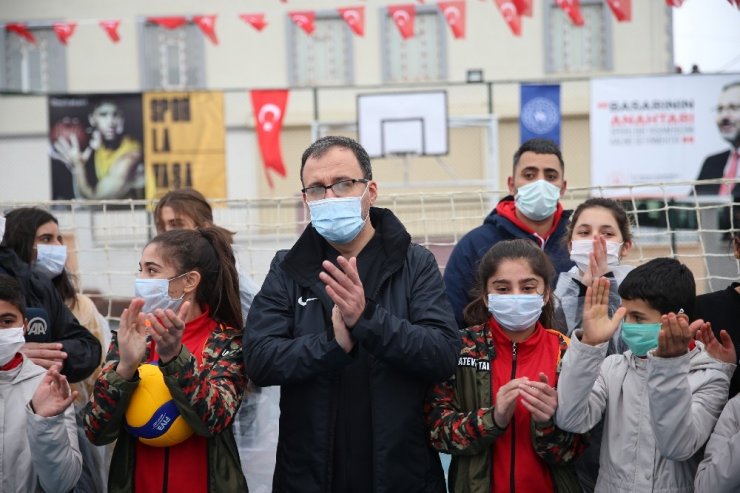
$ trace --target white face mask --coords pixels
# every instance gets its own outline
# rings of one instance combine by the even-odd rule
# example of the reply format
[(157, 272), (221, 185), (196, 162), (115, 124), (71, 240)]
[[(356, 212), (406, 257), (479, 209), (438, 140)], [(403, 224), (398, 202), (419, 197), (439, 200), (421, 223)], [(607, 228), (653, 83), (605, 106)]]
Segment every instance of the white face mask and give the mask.
[(560, 197), (560, 188), (544, 180), (538, 180), (518, 188), (515, 198), (516, 208), (526, 217), (534, 221), (541, 221), (553, 215), (557, 209), (558, 201)]
[(24, 331), (23, 327), (19, 327), (13, 328), (0, 329), (0, 366), (7, 364), (19, 351), (24, 344), (25, 344)]
[[(593, 240), (572, 240), (571, 247), (570, 258), (577, 266), (581, 272), (586, 272), (589, 268), (589, 257), (593, 250)], [(624, 243), (606, 241), (606, 258), (608, 267), (614, 267), (619, 265), (621, 248)]]
[(65, 245), (48, 245), (40, 244), (36, 246), (37, 256), (33, 266), (34, 270), (52, 279), (61, 274), (64, 269), (67, 257), (67, 249)]
[(512, 331), (524, 331), (531, 327), (540, 317), (544, 303), (543, 295), (535, 294), (507, 295), (488, 294), (488, 309), (500, 326), (505, 329)]
[(170, 279), (136, 279), (135, 284), (135, 296), (144, 299), (145, 303), (141, 310), (142, 313), (151, 313), (158, 308), (163, 310), (170, 309), (176, 312), (182, 302), (185, 292), (178, 299), (172, 299), (169, 295), (169, 282), (187, 274), (185, 273)]

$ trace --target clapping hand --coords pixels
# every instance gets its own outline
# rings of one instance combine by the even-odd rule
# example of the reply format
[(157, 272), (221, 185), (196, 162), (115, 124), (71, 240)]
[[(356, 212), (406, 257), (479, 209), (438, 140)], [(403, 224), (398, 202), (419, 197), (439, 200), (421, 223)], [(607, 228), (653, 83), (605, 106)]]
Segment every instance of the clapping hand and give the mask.
[(521, 393), (520, 384), (528, 385), (530, 380), (526, 377), (521, 377), (510, 381), (504, 385), (500, 387), (496, 395), (493, 417), (496, 426), (503, 429), (507, 427), (515, 411), (518, 398)]
[(335, 305), (332, 310), (332, 322), (335, 338), (340, 347), (347, 353), (352, 351), (354, 344), (349, 331), (344, 322), (341, 312), (337, 306)]
[(146, 317), (141, 311), (144, 305), (144, 300), (141, 298), (134, 298), (130, 303), (129, 307), (124, 310), (121, 316), (117, 335), (119, 350), (119, 362), (117, 366), (116, 371), (121, 377), (127, 380), (131, 380), (139, 365), (145, 356), (147, 340), (147, 330), (145, 324)]
[(704, 344), (708, 354), (715, 359), (726, 363), (737, 364), (738, 362), (736, 351), (732, 340), (726, 330), (722, 329), (720, 335), (721, 342), (716, 338), (711, 328), (711, 323), (704, 323), (700, 329), (696, 333), (695, 339), (700, 341)]
[(703, 320), (697, 320), (689, 325), (688, 318), (685, 314), (677, 315), (673, 313), (661, 316), (661, 329), (658, 335), (658, 346), (654, 353), (655, 356), (665, 358), (678, 357), (688, 352), (688, 345), (696, 333), (704, 323)]
[(587, 288), (584, 304), (583, 315), (583, 330), (582, 343), (594, 346), (609, 341), (618, 328), (620, 323), (626, 314), (626, 308), (620, 307), (615, 313), (611, 320), (608, 315), (608, 305), (610, 289), (610, 283), (608, 279), (602, 278), (595, 278), (591, 286)]
[(522, 403), (529, 411), (534, 421), (542, 423), (549, 421), (552, 417), (557, 409), (558, 401), (557, 391), (549, 385), (548, 377), (544, 373), (540, 372), (538, 382), (532, 381), (518, 384), (523, 397)]
[(74, 400), (78, 396), (78, 391), (71, 391), (69, 384), (65, 376), (61, 375), (59, 365), (53, 365), (46, 373), (39, 384), (31, 400), (31, 405), (35, 414), (44, 417), (50, 417), (58, 415), (64, 411)]
[(600, 235), (593, 239), (593, 249), (589, 256), (589, 266), (586, 272), (584, 272), (581, 281), (585, 286), (590, 286), (594, 280), (604, 275), (610, 270), (607, 261), (607, 253), (606, 240), (604, 236)]
[(165, 364), (177, 357), (181, 350), (182, 346), (182, 338), (186, 325), (184, 321), (187, 315), (190, 305), (190, 301), (185, 301), (179, 308), (177, 313), (170, 309), (164, 310), (158, 309), (153, 313), (146, 314), (145, 324), (148, 332), (156, 343), (156, 347), (161, 363)]

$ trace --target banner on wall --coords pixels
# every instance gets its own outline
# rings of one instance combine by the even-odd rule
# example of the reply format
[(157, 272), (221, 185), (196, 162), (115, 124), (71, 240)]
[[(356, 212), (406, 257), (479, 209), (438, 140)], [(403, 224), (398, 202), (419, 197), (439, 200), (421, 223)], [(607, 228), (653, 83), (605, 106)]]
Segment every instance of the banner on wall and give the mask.
[(145, 182), (142, 123), (142, 99), (140, 94), (97, 94), (86, 96), (48, 96), (49, 120), (49, 145), (51, 161), (52, 200), (85, 199), (144, 199)]
[(146, 187), (146, 199), (159, 199), (169, 190), (188, 187), (195, 188), (208, 198), (226, 198), (224, 97), (222, 92), (178, 92), (164, 93), (159, 92), (143, 94), (143, 110)]
[(560, 145), (561, 133), (560, 85), (548, 85), (522, 84), (520, 88), (520, 139), (521, 143), (533, 138), (545, 138), (553, 141)]
[[(596, 79), (591, 80), (590, 132), (591, 136), (591, 186), (608, 185), (659, 183), (700, 179), (721, 178), (732, 147), (727, 139), (728, 131), (721, 128), (722, 120), (728, 118), (718, 107), (727, 107), (731, 102), (720, 102), (732, 96), (739, 98), (732, 104), (740, 106), (740, 85), (724, 92), (722, 88), (731, 83), (740, 83), (740, 74), (705, 75), (701, 74), (681, 75), (670, 76)], [(688, 195), (692, 189), (688, 185), (667, 188), (669, 195), (679, 197)], [(720, 185), (696, 188), (699, 195), (718, 195)], [(657, 187), (639, 188), (643, 196), (664, 195), (664, 190)], [(624, 197), (630, 195), (628, 188), (606, 189), (605, 194)]]

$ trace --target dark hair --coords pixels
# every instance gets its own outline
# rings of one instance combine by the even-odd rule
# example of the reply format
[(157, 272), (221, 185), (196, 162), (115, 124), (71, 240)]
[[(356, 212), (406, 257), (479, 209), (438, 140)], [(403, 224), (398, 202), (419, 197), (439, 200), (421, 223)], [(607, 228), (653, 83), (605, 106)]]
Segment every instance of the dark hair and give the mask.
[[(45, 224), (52, 222), (58, 225), (57, 219), (49, 211), (34, 207), (25, 207), (12, 210), (6, 214), (6, 228), (2, 244), (13, 249), (21, 260), (31, 265), (33, 257), (34, 245), (38, 228)], [(65, 301), (70, 304), (71, 309), (75, 307), (77, 301), (76, 297), (77, 291), (72, 281), (72, 277), (65, 268), (62, 273), (52, 279), (52, 283)]]
[(350, 138), (341, 136), (327, 136), (317, 140), (306, 149), (302, 156), (300, 174), (301, 181), (303, 184), (303, 171), (306, 163), (309, 158), (321, 158), (331, 147), (339, 147), (348, 149), (352, 151), (359, 163), (364, 179), (372, 180), (372, 170), (369, 156), (364, 148), (356, 141)]
[(159, 201), (154, 211), (155, 224), (158, 233), (165, 232), (165, 225), (162, 219), (162, 209), (166, 206), (172, 208), (175, 213), (180, 215), (184, 215), (192, 219), (197, 227), (205, 227), (213, 225), (213, 215), (211, 206), (200, 192), (191, 188), (185, 188), (170, 191), (165, 194)]
[(487, 285), (489, 278), (495, 274), (503, 261), (510, 260), (525, 260), (535, 275), (543, 278), (545, 289), (544, 294), (550, 293), (547, 302), (544, 306), (539, 321), (546, 327), (550, 327), (553, 317), (553, 298), (550, 287), (555, 276), (555, 270), (548, 256), (530, 240), (524, 239), (499, 241), (491, 247), (481, 259), (479, 263), (475, 287), (473, 291), (474, 299), (464, 308), (463, 317), (466, 323), (470, 325), (476, 325), (486, 322), (490, 316), (485, 298), (487, 291)]
[(556, 143), (548, 139), (538, 138), (534, 138), (526, 141), (518, 148), (513, 157), (513, 167), (515, 168), (524, 152), (532, 152), (536, 154), (548, 154), (555, 155), (558, 159), (562, 170), (564, 170), (564, 163), (560, 149)]
[(156, 236), (148, 244), (159, 244), (163, 251), (163, 257), (181, 274), (194, 270), (200, 273), (201, 279), (195, 293), (195, 301), (202, 306), (207, 305), (211, 311), (211, 318), (239, 331), (243, 330), (243, 319), (239, 294), (239, 283), (233, 251), (230, 242), (230, 236), (226, 230), (216, 227), (205, 227), (194, 230), (184, 229), (167, 231)]
[(617, 224), (624, 242), (632, 241), (632, 234), (630, 228), (630, 222), (626, 212), (622, 206), (616, 201), (612, 199), (599, 197), (589, 198), (589, 199), (578, 205), (572, 215), (567, 227), (567, 233), (564, 238), (564, 241), (567, 242), (571, 240), (576, 224), (581, 213), (585, 210), (598, 207), (606, 209), (612, 214)]
[(662, 314), (677, 313), (682, 309), (688, 315), (689, 319), (693, 319), (693, 315), (696, 295), (696, 287), (694, 277), (689, 268), (677, 260), (670, 258), (656, 258), (644, 264), (640, 265), (628, 273), (619, 286), (618, 293), (622, 299), (631, 300), (639, 299), (645, 301), (649, 306)]
[(0, 300), (4, 301), (16, 307), (21, 313), (24, 318), (26, 317), (26, 308), (25, 299), (21, 289), (21, 287), (17, 280), (5, 274), (0, 274)]

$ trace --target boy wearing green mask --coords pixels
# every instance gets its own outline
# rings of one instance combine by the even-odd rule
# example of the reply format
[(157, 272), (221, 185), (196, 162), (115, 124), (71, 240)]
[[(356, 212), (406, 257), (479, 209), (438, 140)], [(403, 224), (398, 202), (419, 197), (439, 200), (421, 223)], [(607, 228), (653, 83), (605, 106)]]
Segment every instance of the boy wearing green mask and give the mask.
[[(623, 303), (612, 318), (608, 316), (609, 281), (603, 278), (596, 279), (586, 292), (582, 330), (576, 330), (569, 350), (563, 359), (558, 391), (559, 406), (555, 416), (555, 424), (563, 430), (578, 433), (588, 431), (603, 418), (604, 426), (596, 491), (617, 492), (653, 491), (691, 492), (702, 448), (709, 437), (727, 399), (729, 380), (736, 365), (714, 359), (702, 342), (693, 341), (697, 330), (711, 330), (701, 319), (688, 323), (694, 307), (696, 286), (691, 271), (675, 259), (659, 258), (637, 267), (626, 276), (618, 290)], [(630, 349), (623, 354), (606, 355), (608, 342), (621, 324), (621, 338)]]

